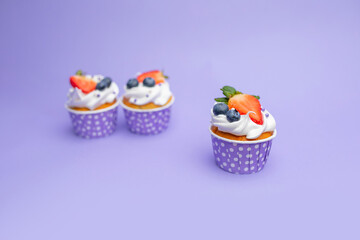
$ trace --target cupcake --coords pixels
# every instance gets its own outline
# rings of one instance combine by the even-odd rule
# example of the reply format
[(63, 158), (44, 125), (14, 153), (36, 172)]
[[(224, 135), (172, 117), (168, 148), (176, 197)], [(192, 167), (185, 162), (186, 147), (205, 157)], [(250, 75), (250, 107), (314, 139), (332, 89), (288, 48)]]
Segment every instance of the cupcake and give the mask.
[(115, 130), (117, 122), (117, 109), (119, 102), (118, 98), (119, 90), (117, 84), (112, 81), (111, 78), (100, 75), (84, 75), (80, 70), (76, 74), (70, 77), (70, 81), (71, 87), (68, 93), (66, 107), (69, 112), (75, 134), (85, 138), (94, 138), (103, 137), (112, 134)]
[(211, 123), (210, 130), (216, 163), (219, 167), (226, 171), (237, 174), (248, 174), (257, 172), (263, 169), (268, 158), (272, 144), (272, 140), (276, 135), (276, 125), (275, 120), (271, 114), (265, 109), (261, 105), (259, 101), (260, 97), (243, 93), (229, 86), (226, 86), (221, 89), (225, 97), (215, 99), (216, 102), (211, 110)]
[(127, 125), (130, 131), (134, 133), (148, 135), (153, 134), (157, 134), (165, 130), (168, 126), (170, 118), (170, 113), (171, 107), (174, 101), (174, 97), (170, 89), (169, 84), (166, 80), (168, 77), (164, 75), (162, 71), (156, 70), (142, 73), (141, 73), (135, 78), (130, 78), (124, 88), (125, 92), (121, 100), (121, 104), (124, 110)]

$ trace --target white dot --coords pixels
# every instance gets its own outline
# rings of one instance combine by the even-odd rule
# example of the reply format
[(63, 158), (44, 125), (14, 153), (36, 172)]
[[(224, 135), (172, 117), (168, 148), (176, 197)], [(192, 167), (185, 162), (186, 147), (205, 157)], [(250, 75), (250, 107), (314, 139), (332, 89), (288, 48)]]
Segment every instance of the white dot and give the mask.
[(217, 152), (215, 149), (214, 151), (215, 155)]
[(247, 166), (245, 169), (244, 167), (244, 171), (248, 171), (248, 170)]
[(238, 154), (240, 159), (241, 157), (242, 159), (242, 154)]
[(235, 167), (235, 164), (233, 163), (231, 163), (231, 167)]
[(234, 152), (234, 149), (232, 148), (228, 149), (231, 151), (229, 152)]
[(233, 143), (233, 146), (237, 146), (237, 143)]
[(217, 157), (217, 161), (220, 161), (220, 159), (221, 158)]
[(255, 146), (256, 149), (260, 147), (259, 146), (257, 143)]
[(260, 152), (258, 151), (257, 150), (256, 155), (259, 155)]
[(260, 157), (264, 156), (263, 155), (262, 152), (259, 156)]
[(225, 166), (227, 166), (227, 163), (225, 162), (222, 164)]
[(249, 147), (248, 146), (247, 151), (251, 151), (251, 147)]
[(227, 155), (224, 153), (222, 153), (222, 156), (225, 157)]
[(237, 161), (238, 161), (238, 157), (237, 159), (236, 157), (232, 160)]
[(227, 170), (230, 172), (232, 172), (232, 169), (230, 168)]
[(254, 166), (253, 166), (249, 169), (254, 170)]
[(261, 167), (259, 167), (258, 170), (259, 172), (261, 169)]
[(98, 125), (99, 123), (99, 121), (96, 121), (95, 124)]
[(223, 143), (221, 143), (221, 146), (224, 147), (226, 145)]
[(94, 119), (98, 119), (98, 116), (96, 115), (95, 114)]
[(243, 147), (239, 147), (239, 151), (243, 151)]
[(218, 144), (219, 143), (215, 142), (215, 145), (218, 146)]
[(245, 164), (249, 164), (249, 161), (245, 161)]
[(264, 143), (263, 146), (264, 149), (266, 147), (266, 143)]
[(251, 159), (250, 164), (253, 164), (255, 162), (252, 160)]
[(264, 165), (265, 164), (265, 160), (262, 164)]
[(242, 168), (238, 167), (238, 171), (239, 170)]

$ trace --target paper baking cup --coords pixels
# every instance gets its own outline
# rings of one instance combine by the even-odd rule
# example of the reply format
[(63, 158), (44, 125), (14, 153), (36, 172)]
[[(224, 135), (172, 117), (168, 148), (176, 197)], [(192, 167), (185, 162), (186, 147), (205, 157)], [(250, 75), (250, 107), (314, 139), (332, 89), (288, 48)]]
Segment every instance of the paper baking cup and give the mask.
[(167, 129), (170, 119), (171, 111), (171, 107), (175, 101), (173, 96), (172, 99), (166, 106), (154, 109), (134, 109), (127, 106), (123, 103), (121, 98), (120, 103), (122, 107), (123, 107), (126, 121), (129, 130), (134, 133), (138, 134), (147, 135), (151, 135), (160, 133)]
[(108, 108), (92, 111), (77, 111), (65, 106), (69, 113), (73, 128), (75, 134), (79, 136), (87, 139), (104, 137), (110, 135), (115, 131), (117, 123), (118, 108), (119, 100), (114, 104)]
[(227, 139), (219, 136), (213, 133), (210, 126), (210, 131), (212, 140), (213, 150), (216, 164), (225, 171), (236, 174), (248, 174), (255, 173), (261, 171), (264, 167), (268, 159), (271, 148), (272, 142), (276, 135), (276, 129), (272, 136), (266, 139), (259, 140), (253, 141), (239, 141)]

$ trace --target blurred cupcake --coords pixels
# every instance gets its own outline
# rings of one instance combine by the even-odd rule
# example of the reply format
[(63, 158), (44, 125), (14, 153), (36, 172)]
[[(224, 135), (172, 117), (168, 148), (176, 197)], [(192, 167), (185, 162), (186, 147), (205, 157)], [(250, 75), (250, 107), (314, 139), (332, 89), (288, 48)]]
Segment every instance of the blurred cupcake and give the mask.
[(112, 81), (111, 78), (100, 75), (84, 75), (80, 70), (76, 74), (70, 77), (70, 81), (71, 87), (68, 93), (66, 107), (70, 115), (74, 131), (76, 135), (86, 138), (94, 138), (103, 137), (111, 134), (115, 131), (117, 122), (117, 108), (119, 103), (118, 99), (119, 91), (117, 84)]
[(276, 125), (275, 120), (271, 114), (261, 106), (258, 96), (241, 93), (232, 87), (226, 86), (221, 89), (225, 97), (215, 99), (216, 102), (211, 110), (211, 122), (210, 131), (212, 139), (214, 153), (217, 165), (224, 170), (236, 174), (248, 174), (257, 172), (263, 169), (269, 155), (272, 143), (272, 139), (276, 136)]
[(137, 77), (129, 80), (124, 88), (126, 93), (122, 96), (121, 104), (124, 110), (126, 120), (129, 130), (134, 133), (147, 135), (152, 134), (157, 134), (165, 130), (168, 126), (170, 118), (170, 113), (171, 107), (174, 101), (174, 97), (170, 89), (169, 84), (166, 80), (168, 77), (164, 75), (162, 71), (156, 70), (139, 74)]

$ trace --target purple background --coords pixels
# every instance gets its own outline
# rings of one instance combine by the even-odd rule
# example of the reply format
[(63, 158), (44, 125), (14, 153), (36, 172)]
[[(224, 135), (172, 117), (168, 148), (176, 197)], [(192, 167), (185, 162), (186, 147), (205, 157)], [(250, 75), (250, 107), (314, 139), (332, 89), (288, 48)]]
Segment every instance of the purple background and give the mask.
[[(0, 60), (1, 88), (0, 147), (0, 239), (160, 239), (178, 239), (273, 238), (303, 239), (308, 238), (358, 238), (359, 208), (359, 129), (360, 3), (356, 1), (170, 1), (53, 1), (9, 1), (0, 1)], [(120, 110), (118, 130), (111, 137), (95, 140), (85, 140), (74, 136), (64, 104), (69, 86), (68, 78), (79, 68), (91, 73), (104, 73), (122, 85), (137, 72), (159, 68), (165, 70), (176, 98), (169, 130), (157, 136), (140, 136), (132, 134), (126, 129), (123, 114)], [(244, 92), (260, 95), (262, 103), (277, 119), (278, 136), (274, 141), (269, 161), (262, 172), (247, 176), (236, 176), (220, 170), (215, 164), (208, 129), (213, 98), (221, 95), (219, 88), (227, 83)]]

